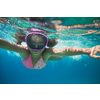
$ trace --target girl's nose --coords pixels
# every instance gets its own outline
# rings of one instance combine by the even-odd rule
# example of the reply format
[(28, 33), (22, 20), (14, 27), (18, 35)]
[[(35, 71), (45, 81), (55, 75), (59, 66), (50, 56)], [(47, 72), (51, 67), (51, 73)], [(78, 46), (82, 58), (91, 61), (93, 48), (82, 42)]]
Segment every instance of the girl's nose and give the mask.
[(35, 48), (39, 47), (38, 46), (38, 44), (35, 44)]

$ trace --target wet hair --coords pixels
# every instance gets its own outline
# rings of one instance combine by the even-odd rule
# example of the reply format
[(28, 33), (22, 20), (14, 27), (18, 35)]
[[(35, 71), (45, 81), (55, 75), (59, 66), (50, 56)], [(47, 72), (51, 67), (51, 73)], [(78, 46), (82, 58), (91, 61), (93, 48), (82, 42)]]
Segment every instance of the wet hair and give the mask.
[(48, 47), (52, 47), (58, 44), (58, 42), (56, 38), (51, 38), (53, 39), (48, 39), (48, 44), (47, 45)]
[(25, 35), (21, 29), (20, 28), (16, 34), (13, 34), (15, 35), (11, 37), (15, 38), (16, 41), (14, 42), (17, 44), (22, 44), (20, 43), (25, 42), (26, 33)]

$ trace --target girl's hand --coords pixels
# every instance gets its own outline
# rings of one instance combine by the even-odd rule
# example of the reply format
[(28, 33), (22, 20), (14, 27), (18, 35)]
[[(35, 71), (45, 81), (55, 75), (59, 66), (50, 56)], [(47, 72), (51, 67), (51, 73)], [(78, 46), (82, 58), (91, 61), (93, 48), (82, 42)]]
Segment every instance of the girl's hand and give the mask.
[(90, 55), (91, 57), (96, 59), (100, 59), (100, 56), (95, 55), (98, 54), (100, 54), (100, 45), (98, 45), (96, 46), (92, 48), (91, 47), (91, 51)]

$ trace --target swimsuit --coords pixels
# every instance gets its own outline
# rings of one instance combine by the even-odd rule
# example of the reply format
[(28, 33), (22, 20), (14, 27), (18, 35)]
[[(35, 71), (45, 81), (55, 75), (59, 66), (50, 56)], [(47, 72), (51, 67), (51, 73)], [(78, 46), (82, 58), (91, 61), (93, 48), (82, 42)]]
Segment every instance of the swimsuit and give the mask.
[(41, 56), (36, 64), (33, 66), (32, 61), (31, 54), (29, 54), (29, 56), (27, 60), (25, 61), (24, 62), (22, 58), (21, 61), (23, 62), (24, 66), (30, 69), (41, 69), (47, 65), (43, 62), (42, 55)]

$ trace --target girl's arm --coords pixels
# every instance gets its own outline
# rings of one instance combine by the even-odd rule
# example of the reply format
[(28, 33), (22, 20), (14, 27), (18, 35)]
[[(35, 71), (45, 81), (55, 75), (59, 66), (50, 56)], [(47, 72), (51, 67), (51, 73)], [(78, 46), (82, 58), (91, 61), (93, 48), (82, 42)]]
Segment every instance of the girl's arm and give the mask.
[(27, 52), (28, 48), (21, 45), (15, 44), (7, 41), (1, 38), (0, 39), (0, 48), (1, 48), (12, 51), (22, 54), (26, 52)]
[(68, 56), (72, 56), (85, 54), (89, 55), (94, 58), (99, 59), (100, 59), (100, 56), (96, 56), (96, 54), (100, 54), (100, 45), (96, 46), (92, 48), (83, 48), (71, 47), (60, 49), (56, 49), (52, 48), (48, 49), (47, 54), (48, 54), (48, 58), (50, 58), (52, 56), (65, 56), (63, 57)]
[(65, 57), (61, 56), (51, 56), (48, 60), (49, 61), (53, 61), (60, 60)]

